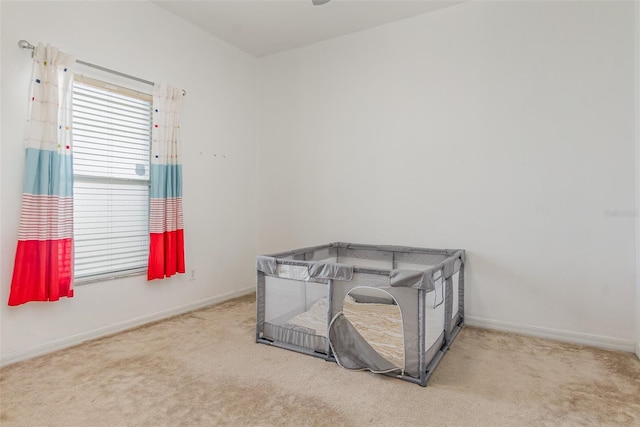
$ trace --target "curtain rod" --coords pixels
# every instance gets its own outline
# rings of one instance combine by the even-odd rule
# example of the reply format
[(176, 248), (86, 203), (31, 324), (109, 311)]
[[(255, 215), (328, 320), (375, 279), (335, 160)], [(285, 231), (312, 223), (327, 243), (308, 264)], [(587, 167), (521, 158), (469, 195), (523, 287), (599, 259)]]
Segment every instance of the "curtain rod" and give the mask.
[[(153, 82), (124, 73), (94, 64), (80, 60), (76, 60), (76, 63), (93, 68), (133, 80), (149, 85), (154, 86), (154, 82)], [(32, 50), (32, 57), (35, 50), (35, 46), (25, 40), (19, 40), (18, 45), (21, 49), (26, 50)], [(186, 92), (183, 88), (182, 93), (184, 97), (186, 94)]]

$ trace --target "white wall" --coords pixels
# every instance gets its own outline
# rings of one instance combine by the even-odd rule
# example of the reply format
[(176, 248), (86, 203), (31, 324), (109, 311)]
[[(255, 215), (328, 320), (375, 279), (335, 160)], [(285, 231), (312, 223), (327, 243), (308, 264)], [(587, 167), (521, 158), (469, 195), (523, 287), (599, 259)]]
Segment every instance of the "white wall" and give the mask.
[(468, 250), (466, 305), (467, 323), (632, 351), (635, 343), (635, 220), (627, 213), (635, 207), (634, 124), (634, 15), (632, 2), (472, 2), (261, 59), (259, 124), (260, 206), (259, 249), (264, 252), (334, 241), (459, 248)]
[[(257, 221), (255, 112), (256, 100), (255, 77), (256, 59), (228, 45), (148, 2), (11, 2), (1, 1), (2, 110), (1, 149), (0, 286), (1, 362), (5, 363), (62, 347), (89, 338), (253, 290), (255, 279), (253, 267), (256, 251)], [(29, 53), (17, 48), (18, 39), (48, 42), (84, 60), (154, 81), (167, 81), (185, 88), (188, 93), (183, 104), (185, 246), (187, 270), (196, 269), (196, 280), (181, 276), (161, 281), (146, 282), (145, 276), (78, 286), (74, 298), (54, 303), (31, 303), (16, 307), (7, 306), (18, 229), (23, 170), (23, 137), (31, 65)]]

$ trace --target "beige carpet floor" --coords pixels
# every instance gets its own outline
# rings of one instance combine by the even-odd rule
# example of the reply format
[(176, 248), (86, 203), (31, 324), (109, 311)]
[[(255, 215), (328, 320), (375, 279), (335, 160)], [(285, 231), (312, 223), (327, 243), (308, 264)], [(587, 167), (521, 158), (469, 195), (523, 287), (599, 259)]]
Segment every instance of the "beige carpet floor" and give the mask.
[(254, 343), (255, 299), (248, 296), (34, 359), (7, 366), (0, 370), (0, 426), (170, 426), (369, 425), (392, 426), (410, 425), (485, 426), (559, 426), (588, 425), (597, 426), (640, 425), (640, 361), (631, 353), (614, 352), (468, 327), (464, 328), (435, 372), (426, 388), (395, 379), (363, 372), (346, 371), (333, 363), (282, 349)]

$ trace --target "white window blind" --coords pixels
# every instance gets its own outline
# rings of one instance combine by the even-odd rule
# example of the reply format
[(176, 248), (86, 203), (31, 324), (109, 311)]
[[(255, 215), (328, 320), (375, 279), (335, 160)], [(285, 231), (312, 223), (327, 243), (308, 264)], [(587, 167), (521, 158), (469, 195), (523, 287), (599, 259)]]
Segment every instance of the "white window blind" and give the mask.
[(117, 87), (94, 81), (90, 83), (75, 81), (73, 93), (73, 133), (75, 282), (79, 283), (147, 271), (149, 236), (149, 177), (152, 109), (151, 100), (132, 95), (133, 91), (119, 91)]

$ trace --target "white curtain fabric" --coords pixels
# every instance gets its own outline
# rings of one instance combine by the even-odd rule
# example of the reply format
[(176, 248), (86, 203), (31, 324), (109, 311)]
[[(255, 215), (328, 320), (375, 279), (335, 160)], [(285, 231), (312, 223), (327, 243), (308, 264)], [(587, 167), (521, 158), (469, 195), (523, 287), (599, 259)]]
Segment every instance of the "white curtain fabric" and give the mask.
[(167, 165), (177, 165), (181, 164), (181, 152), (180, 119), (183, 98), (182, 89), (176, 88), (168, 84), (161, 83), (154, 86), (153, 101), (153, 116), (154, 126), (152, 136), (152, 164)]
[(73, 67), (75, 66), (75, 57), (62, 52), (52, 46), (40, 43), (34, 50), (32, 76), (29, 99), (28, 123), (25, 144), (26, 148), (32, 148), (51, 151), (63, 155), (67, 155), (71, 153), (72, 134), (71, 129)]

